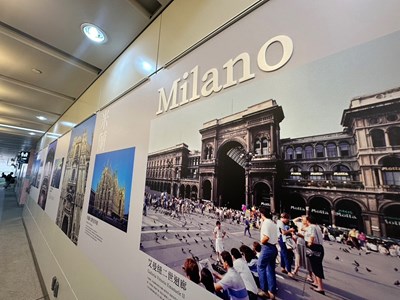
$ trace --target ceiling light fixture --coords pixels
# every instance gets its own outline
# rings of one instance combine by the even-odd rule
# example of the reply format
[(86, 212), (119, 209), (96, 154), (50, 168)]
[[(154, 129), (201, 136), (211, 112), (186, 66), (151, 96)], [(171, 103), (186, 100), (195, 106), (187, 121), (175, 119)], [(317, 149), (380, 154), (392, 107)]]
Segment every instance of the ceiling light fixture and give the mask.
[(97, 26), (89, 23), (85, 23), (81, 25), (81, 29), (82, 31), (86, 36), (88, 38), (92, 41), (93, 41), (100, 44), (100, 43), (104, 43), (107, 41), (107, 37), (104, 31)]
[(28, 132), (30, 133), (28, 134), (33, 136), (37, 134), (33, 132)]
[(47, 118), (43, 116), (36, 116), (36, 118), (37, 118), (42, 121), (48, 120), (47, 119)]
[(1, 124), (0, 122), (0, 127), (2, 127), (7, 128), (20, 130), (33, 132), (38, 133), (39, 133), (43, 134), (44, 132), (44, 131), (33, 129), (22, 127), (14, 126), (5, 124)]

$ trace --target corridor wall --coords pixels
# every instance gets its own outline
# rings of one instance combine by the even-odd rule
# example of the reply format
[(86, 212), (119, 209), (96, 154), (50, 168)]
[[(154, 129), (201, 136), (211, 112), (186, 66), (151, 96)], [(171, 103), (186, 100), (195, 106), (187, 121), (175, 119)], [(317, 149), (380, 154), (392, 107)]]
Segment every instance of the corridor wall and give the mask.
[[(251, 150), (253, 135), (267, 138), (269, 145), (264, 159), (275, 160), (280, 150), (272, 141), (280, 136), (301, 136), (341, 130), (339, 125), (340, 115), (351, 98), (397, 87), (400, 69), (396, 57), (400, 50), (397, 41), (400, 34), (396, 13), (400, 7), (397, 1), (389, 1), (384, 8), (373, 1), (355, 1), (346, 4), (345, 11), (341, 0), (327, 3), (280, 1), (217, 1), (183, 1), (176, 0), (148, 28), (80, 98), (48, 132), (63, 134), (54, 145), (45, 136), (41, 141), (33, 170), (29, 200), (24, 209), (24, 220), (46, 286), (51, 295), (51, 280), (55, 275), (60, 282), (59, 299), (216, 299), (214, 295), (186, 279), (181, 268), (185, 255), (171, 232), (162, 245), (154, 236), (167, 228), (161, 215), (143, 215), (144, 194), (150, 191), (150, 156), (165, 153), (180, 146), (200, 155), (204, 167), (201, 179), (213, 181), (215, 169), (207, 169), (207, 164), (213, 165), (226, 144)], [(179, 171), (183, 163), (176, 160), (177, 156), (166, 156), (156, 162), (163, 167), (163, 179), (178, 182), (188, 179)], [(151, 61), (152, 69), (143, 73), (137, 66), (141, 60)], [(220, 140), (203, 132), (221, 127)], [(61, 124), (62, 120), (78, 124), (71, 130)], [(204, 150), (211, 146), (216, 151), (204, 158)], [(47, 154), (52, 146), (55, 153), (51, 164)], [(245, 129), (236, 126), (241, 120), (249, 120)], [(199, 250), (197, 254), (203, 260), (210, 254)], [(261, 112), (267, 114), (257, 119), (246, 119)], [(283, 108), (284, 115), (274, 115)]]

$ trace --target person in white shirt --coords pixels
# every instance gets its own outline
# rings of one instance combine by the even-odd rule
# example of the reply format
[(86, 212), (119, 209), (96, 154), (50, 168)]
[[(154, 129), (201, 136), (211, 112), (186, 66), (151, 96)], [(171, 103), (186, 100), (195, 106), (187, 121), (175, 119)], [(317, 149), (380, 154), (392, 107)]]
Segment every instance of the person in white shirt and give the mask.
[(275, 263), (278, 252), (276, 246), (278, 239), (278, 230), (276, 225), (271, 219), (271, 214), (268, 208), (262, 206), (259, 210), (261, 215), (262, 223), (260, 233), (260, 244), (262, 245), (257, 267), (259, 276), (261, 292), (258, 293), (258, 296), (273, 299), (275, 299), (276, 289), (276, 282)]
[(229, 295), (229, 300), (249, 300), (248, 291), (247, 293), (246, 287), (241, 277), (238, 272), (234, 269), (233, 265), (233, 261), (231, 256), (229, 252), (224, 251), (220, 254), (223, 261), (223, 267), (228, 272), (223, 276), (216, 272), (214, 272), (214, 276), (220, 280), (215, 284), (215, 289), (217, 293), (223, 290)]
[(243, 258), (240, 252), (237, 248), (232, 248), (231, 250), (231, 254), (233, 258), (233, 266), (237, 272), (238, 272), (245, 284), (249, 297), (250, 300), (257, 300), (257, 296), (258, 290), (255, 280), (246, 262)]
[(220, 252), (221, 254), (224, 250), (223, 239), (225, 237), (226, 233), (221, 229), (221, 225), (220, 221), (217, 221), (216, 223), (216, 227), (215, 227), (213, 232), (215, 241), (215, 249), (217, 254), (217, 258), (221, 263), (220, 258)]

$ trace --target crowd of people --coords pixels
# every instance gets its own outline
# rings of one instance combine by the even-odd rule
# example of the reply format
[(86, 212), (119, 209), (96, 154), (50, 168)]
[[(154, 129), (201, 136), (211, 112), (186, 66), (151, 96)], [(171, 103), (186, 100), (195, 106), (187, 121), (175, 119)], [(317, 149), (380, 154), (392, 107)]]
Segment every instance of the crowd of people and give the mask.
[[(288, 214), (282, 213), (278, 220), (274, 220), (267, 207), (261, 207), (251, 217), (252, 221), (259, 218), (260, 234), (259, 241), (255, 241), (249, 246), (243, 244), (238, 248), (231, 248), (229, 252), (224, 248), (224, 238), (227, 234), (222, 228), (220, 220), (217, 221), (213, 234), (217, 258), (223, 271), (216, 268), (211, 268), (207, 265), (192, 258), (186, 259), (183, 268), (186, 276), (192, 281), (204, 287), (211, 292), (223, 299), (258, 299), (258, 297), (275, 299), (277, 291), (276, 270), (276, 262), (279, 251), (281, 272), (292, 278), (296, 276), (300, 268), (304, 269), (308, 275), (306, 279), (316, 293), (325, 294), (323, 283), (324, 273), (322, 262), (324, 255), (323, 241), (324, 237), (321, 229), (310, 216), (303, 216), (290, 221)], [(249, 225), (250, 221), (248, 217), (242, 217), (242, 222), (245, 226), (244, 234), (250, 234)]]

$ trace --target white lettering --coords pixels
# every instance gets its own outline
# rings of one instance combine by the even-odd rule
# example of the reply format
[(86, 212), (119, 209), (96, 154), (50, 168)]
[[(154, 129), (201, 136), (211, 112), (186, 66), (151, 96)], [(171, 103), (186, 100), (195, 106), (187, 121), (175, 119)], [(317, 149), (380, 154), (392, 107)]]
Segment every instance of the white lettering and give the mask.
[[(202, 80), (204, 83), (203, 88), (202, 86), (201, 92), (202, 96), (206, 97), (213, 93), (214, 92), (218, 92), (222, 89), (222, 85), (218, 85), (218, 70), (215, 68), (213, 68), (209, 70), (203, 75)], [(209, 81), (207, 79), (210, 77)]]
[(233, 77), (233, 68), (236, 63), (240, 61), (242, 61), (242, 76), (239, 80), (239, 83), (255, 78), (255, 74), (250, 72), (250, 58), (249, 53), (245, 52), (240, 54), (234, 59), (231, 59), (226, 63), (223, 66), (224, 69), (226, 69), (226, 82), (223, 86), (224, 89), (234, 85), (238, 83), (237, 82)]
[[(217, 93), (221, 90), (255, 78), (255, 74), (251, 72), (251, 60), (248, 52), (244, 52), (229, 60), (222, 66), (226, 73), (226, 79), (225, 84), (219, 85), (219, 71), (215, 68), (211, 68), (204, 73), (201, 79), (203, 84), (199, 95), (199, 66), (197, 65), (189, 72), (184, 72), (181, 78), (176, 79), (173, 83), (168, 97), (165, 89), (161, 87), (158, 91), (159, 95), (159, 102), (158, 109), (156, 113), (157, 115), (199, 99), (201, 96), (205, 97), (209, 96), (213, 93)], [(257, 61), (259, 69), (266, 72), (271, 72), (277, 70), (285, 65), (290, 59), (293, 53), (293, 43), (290, 37), (283, 35), (279, 35), (268, 40), (260, 49), (257, 57)], [(282, 56), (279, 62), (274, 65), (269, 65), (266, 59), (268, 48), (275, 43), (280, 43), (283, 49)], [(234, 67), (241, 62), (242, 68), (242, 73), (239, 79), (234, 79)], [(189, 99), (189, 87), (191, 83), (191, 96)], [(182, 79), (183, 83), (178, 88), (178, 84)]]
[[(257, 59), (258, 65), (261, 70), (268, 72), (274, 71), (284, 66), (288, 62), (291, 57), (293, 53), (293, 43), (291, 39), (287, 36), (283, 35), (279, 35), (269, 40), (260, 48)], [(271, 66), (267, 63), (266, 58), (266, 52), (269, 46), (276, 42), (280, 43), (283, 49), (282, 59), (276, 64)]]

